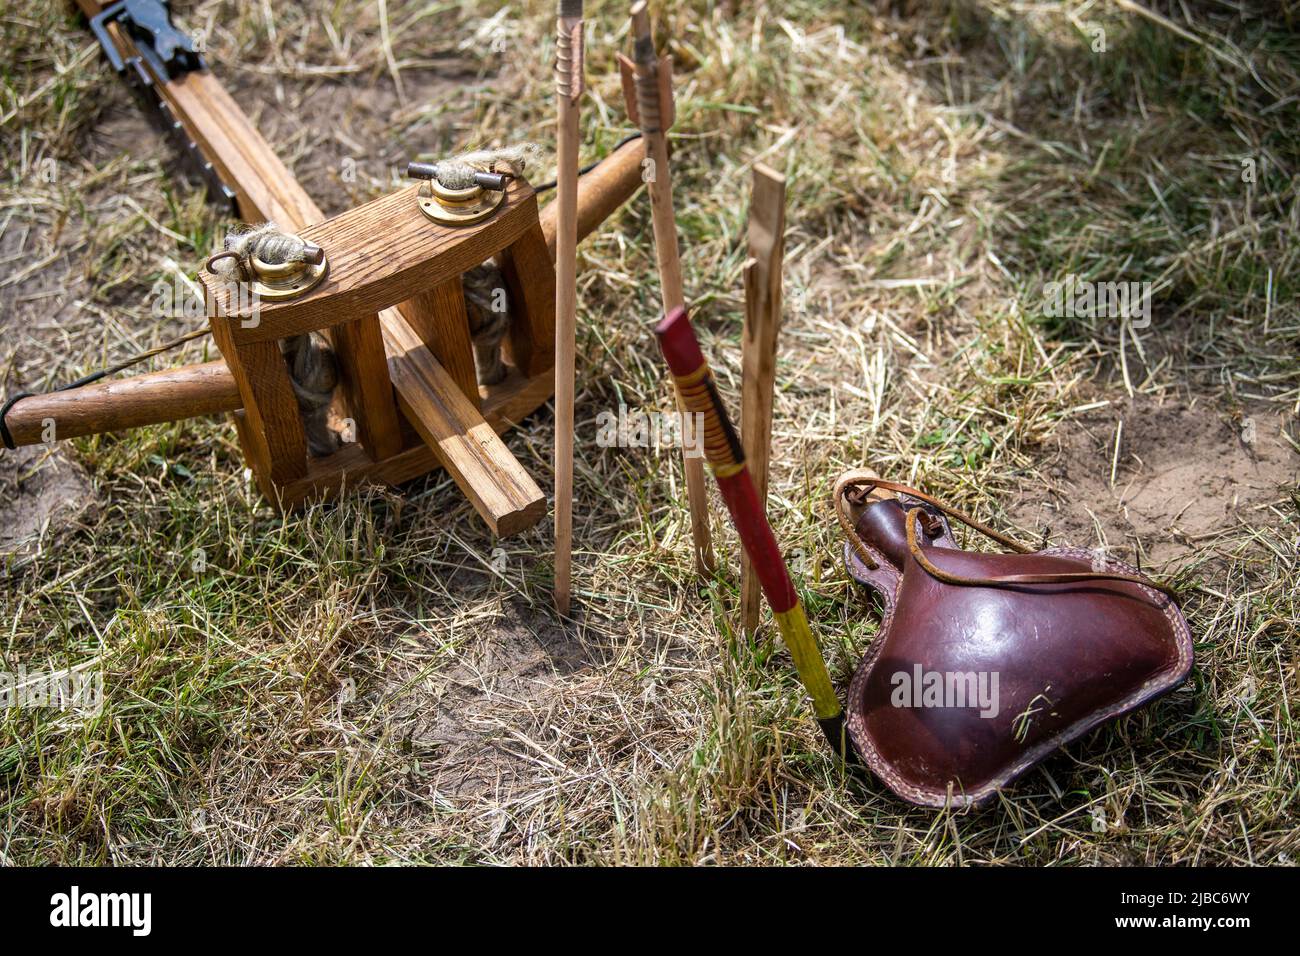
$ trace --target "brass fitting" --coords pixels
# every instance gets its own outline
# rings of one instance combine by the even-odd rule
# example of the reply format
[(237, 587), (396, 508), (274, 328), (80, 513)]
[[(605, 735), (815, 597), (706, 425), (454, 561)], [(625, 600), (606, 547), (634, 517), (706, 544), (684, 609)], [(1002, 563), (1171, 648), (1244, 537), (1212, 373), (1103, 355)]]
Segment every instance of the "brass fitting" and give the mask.
[(417, 201), (423, 214), (436, 223), (453, 226), (474, 224), (492, 215), (504, 203), (506, 187), (511, 177), (504, 174), (485, 171), (476, 172), (473, 177), (473, 184), (467, 187), (454, 189), (443, 186), (438, 179), (437, 164), (408, 163), (407, 176), (428, 181), (417, 193)]

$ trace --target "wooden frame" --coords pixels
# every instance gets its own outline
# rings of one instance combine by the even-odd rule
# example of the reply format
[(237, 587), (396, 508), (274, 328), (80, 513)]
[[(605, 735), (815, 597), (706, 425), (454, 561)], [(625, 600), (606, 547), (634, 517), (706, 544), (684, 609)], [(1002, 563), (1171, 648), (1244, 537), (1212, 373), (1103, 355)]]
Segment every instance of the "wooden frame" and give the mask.
[[(522, 180), (510, 184), (506, 203), (486, 221), (469, 227), (440, 227), (418, 214), (414, 185), (328, 221), (219, 82), (205, 69), (173, 77), (155, 76), (155, 89), (222, 179), (233, 188), (242, 218), (268, 222), (322, 245), (330, 259), (330, 275), (319, 288), (297, 300), (260, 303), (255, 322), (227, 297), (225, 279), (201, 275), (213, 308), (212, 331), (226, 361), (158, 377), (156, 390), (137, 389), (138, 423), (170, 419), (166, 394), (185, 393), (188, 408), (232, 410), (242, 446), (261, 490), (281, 508), (331, 494), (363, 480), (397, 484), (439, 467), (446, 468), (494, 532), (506, 536), (532, 526), (546, 513), (545, 496), (497, 436), (548, 400), (553, 386), (555, 281), (553, 262), (555, 219), (540, 216), (533, 192)], [(329, 338), (339, 362), (341, 411), (355, 424), (355, 441), (325, 458), (310, 458), (279, 340), (315, 330)], [(460, 280), (461, 273), (495, 256), (511, 299), (512, 323), (504, 347), (509, 375), (489, 388), (477, 385)], [(629, 145), (609, 158), (580, 185), (579, 238), (588, 233), (639, 187), (639, 150)], [(110, 428), (132, 410), (118, 408), (89, 422), (72, 421), (73, 433)], [(138, 54), (133, 38), (115, 23), (107, 31), (125, 59)], [(77, 0), (87, 17), (97, 15), (106, 4)]]
[[(418, 209), (415, 185), (298, 231), (301, 237), (325, 249), (330, 274), (318, 287), (296, 299), (254, 302), (241, 295), (227, 276), (201, 272), (215, 338), (239, 387), (243, 409), (239, 436), (259, 485), (268, 497), (288, 505), (341, 485), (358, 467), (382, 475), (385, 464), (423, 442), (452, 476), (493, 531), (504, 536), (526, 529), (546, 515), (545, 495), (504, 445), (480, 411), (486, 400), (500, 407), (509, 400), (515, 415), (526, 414), (550, 396), (531, 379), (549, 380), (554, 344), (554, 279), (532, 189), (520, 179), (511, 183), (501, 208), (489, 218), (468, 228), (432, 224)], [(340, 359), (345, 414), (353, 421), (361, 454), (333, 455), (309, 468), (304, 433), (279, 341), (314, 330), (331, 335)], [(516, 274), (507, 378), (493, 389), (480, 389), (475, 377), (470, 335), (460, 285), (461, 273), (496, 255)], [(398, 410), (411, 426), (412, 437), (399, 429)]]

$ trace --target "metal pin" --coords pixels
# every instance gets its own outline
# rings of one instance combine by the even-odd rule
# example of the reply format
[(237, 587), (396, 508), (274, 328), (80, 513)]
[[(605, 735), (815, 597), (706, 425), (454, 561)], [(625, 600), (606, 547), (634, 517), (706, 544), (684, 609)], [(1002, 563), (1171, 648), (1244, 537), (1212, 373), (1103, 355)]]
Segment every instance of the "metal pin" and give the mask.
[[(513, 177), (507, 174), (478, 171), (474, 173), (473, 178), (474, 183), (481, 188), (496, 191), (504, 190), (509, 182)], [(407, 176), (416, 179), (436, 181), (438, 177), (438, 164), (432, 163), (410, 162), (407, 168)]]
[(409, 162), (406, 173), (407, 177), (425, 180), (431, 180), (436, 179), (437, 173), (437, 168), (436, 164), (416, 162)]
[(504, 190), (512, 177), (507, 174), (483, 172), (477, 172), (474, 176), (474, 180), (476, 184), (485, 189), (499, 191)]

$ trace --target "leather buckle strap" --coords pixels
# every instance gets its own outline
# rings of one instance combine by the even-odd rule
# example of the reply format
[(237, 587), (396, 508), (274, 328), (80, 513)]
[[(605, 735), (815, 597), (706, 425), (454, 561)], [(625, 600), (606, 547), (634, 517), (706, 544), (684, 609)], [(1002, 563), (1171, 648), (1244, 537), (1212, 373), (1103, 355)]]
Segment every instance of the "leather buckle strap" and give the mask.
[[(1064, 584), (1101, 580), (1126, 582), (1154, 588), (1171, 597), (1177, 596), (1171, 586), (1140, 576), (1120, 572), (1100, 571), (1005, 575), (995, 578), (980, 578), (950, 573), (936, 566), (922, 551), (917, 533), (918, 522), (922, 523), (924, 533), (933, 536), (937, 520), (919, 507), (910, 507), (906, 514), (907, 543), (910, 554), (929, 575), (945, 583), (962, 586), (1007, 587), (1032, 584)], [(860, 506), (869, 499), (868, 489), (877, 489), (905, 495), (923, 502), (1018, 553), (1027, 554), (1032, 550), (958, 510), (919, 490), (903, 484), (880, 479), (870, 472), (848, 472), (837, 481), (834, 496), (837, 516), (856, 554), (870, 570), (878, 566), (858, 534), (846, 507), (846, 502)]]

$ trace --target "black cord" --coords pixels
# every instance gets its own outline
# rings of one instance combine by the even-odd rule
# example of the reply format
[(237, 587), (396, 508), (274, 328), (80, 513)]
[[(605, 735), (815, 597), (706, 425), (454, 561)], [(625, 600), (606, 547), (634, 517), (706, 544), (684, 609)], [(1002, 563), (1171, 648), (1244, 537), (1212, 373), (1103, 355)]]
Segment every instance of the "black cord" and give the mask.
[(34, 397), (39, 394), (48, 394), (78, 388), (104, 378), (114, 370), (110, 369), (102, 369), (84, 377), (57, 387), (43, 393), (19, 392), (9, 398), (0, 409), (0, 440), (6, 449), (14, 451), (17, 447), (7, 426), (5, 419), (9, 411), (19, 400), (29, 397)]
[(15, 450), (16, 446), (5, 422), (5, 417), (12, 406), (24, 397), (31, 397), (32, 393), (26, 392), (18, 392), (7, 400), (0, 410), (0, 441), (7, 450)]
[[(635, 132), (625, 137), (616, 144), (611, 152), (611, 154), (631, 142), (642, 137), (642, 132)], [(556, 180), (533, 187), (535, 193), (540, 193), (555, 188), (557, 184)], [(587, 174), (593, 170), (599, 165), (601, 161), (596, 161), (580, 168), (578, 174), (579, 176)]]

